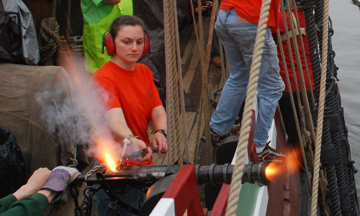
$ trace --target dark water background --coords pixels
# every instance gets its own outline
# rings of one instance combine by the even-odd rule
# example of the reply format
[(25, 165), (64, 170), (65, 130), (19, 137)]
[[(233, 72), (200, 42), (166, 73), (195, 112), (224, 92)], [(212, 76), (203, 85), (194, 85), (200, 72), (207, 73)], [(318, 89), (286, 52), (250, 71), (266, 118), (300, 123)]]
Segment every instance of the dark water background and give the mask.
[[(335, 59), (335, 63), (339, 68), (338, 72), (339, 84), (341, 95), (342, 107), (344, 108), (346, 125), (347, 125), (352, 158), (355, 162), (356, 169), (360, 171), (360, 91), (360, 12), (359, 7), (353, 4), (351, 0), (331, 0), (329, 8), (330, 12), (329, 13), (333, 24), (334, 34), (332, 38), (333, 49), (336, 54)], [(357, 188), (357, 194), (360, 198), (360, 172), (355, 175)]]

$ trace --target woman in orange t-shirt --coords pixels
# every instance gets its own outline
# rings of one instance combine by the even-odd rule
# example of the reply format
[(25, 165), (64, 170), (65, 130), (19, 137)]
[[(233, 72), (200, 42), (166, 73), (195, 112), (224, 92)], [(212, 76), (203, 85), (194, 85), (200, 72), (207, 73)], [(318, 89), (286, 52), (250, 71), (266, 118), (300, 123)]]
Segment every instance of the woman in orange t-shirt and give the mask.
[[(144, 45), (148, 42), (144, 34), (144, 24), (142, 20), (134, 16), (123, 15), (115, 19), (112, 23), (109, 30), (109, 35), (105, 33), (104, 40), (108, 53), (113, 55), (111, 61), (105, 64), (94, 73), (92, 79), (106, 92), (105, 103), (105, 111), (102, 117), (109, 127), (114, 137), (116, 143), (124, 143), (127, 138), (131, 142), (128, 147), (132, 147), (134, 151), (147, 150), (147, 154), (141, 158), (127, 160), (122, 164), (129, 165), (152, 165), (152, 152), (148, 132), (148, 126), (150, 121), (152, 121), (154, 130), (156, 131), (152, 138), (152, 143), (154, 148), (158, 148), (160, 153), (167, 153), (167, 141), (166, 137), (167, 123), (165, 110), (159, 97), (159, 94), (153, 80), (153, 75), (148, 67), (137, 62), (144, 53)], [(119, 208), (110, 208), (109, 204), (113, 202), (105, 192), (101, 190), (93, 196), (97, 206), (99, 215), (136, 215), (136, 208), (139, 209), (145, 196), (144, 190), (134, 187), (124, 188), (124, 191), (118, 196), (122, 202), (129, 205), (125, 207), (120, 204)]]
[(104, 89), (108, 97), (105, 103), (106, 107), (106, 111), (103, 116), (114, 136), (119, 142), (123, 142), (124, 138), (128, 138), (134, 150), (148, 150), (148, 154), (143, 158), (139, 158), (140, 162), (134, 160), (127, 163), (130, 165), (148, 165), (152, 164), (152, 151), (150, 147), (150, 142), (147, 130), (149, 122), (152, 121), (154, 128), (159, 133), (155, 133), (152, 139), (153, 147), (158, 148), (160, 153), (167, 153), (167, 148), (166, 131), (167, 127), (165, 110), (159, 97), (150, 69), (146, 66), (137, 62), (143, 53), (145, 41), (143, 25), (143, 21), (135, 16), (120, 16), (111, 23), (109, 34), (111, 34), (114, 42), (114, 53), (111, 60), (96, 71), (92, 78), (95, 81)]

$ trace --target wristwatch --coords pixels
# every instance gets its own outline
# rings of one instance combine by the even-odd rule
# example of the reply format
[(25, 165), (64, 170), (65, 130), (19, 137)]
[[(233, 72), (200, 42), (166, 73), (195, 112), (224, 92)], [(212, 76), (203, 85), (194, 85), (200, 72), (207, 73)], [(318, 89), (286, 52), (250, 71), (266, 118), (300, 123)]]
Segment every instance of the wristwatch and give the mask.
[(162, 129), (159, 129), (155, 131), (154, 134), (157, 133), (161, 133), (166, 139), (167, 137), (167, 131)]

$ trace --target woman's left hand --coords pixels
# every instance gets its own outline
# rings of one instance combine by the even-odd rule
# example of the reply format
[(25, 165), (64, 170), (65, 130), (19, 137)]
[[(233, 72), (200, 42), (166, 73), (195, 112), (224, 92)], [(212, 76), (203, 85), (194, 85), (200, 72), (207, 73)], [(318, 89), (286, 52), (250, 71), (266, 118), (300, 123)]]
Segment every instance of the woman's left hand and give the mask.
[(154, 148), (158, 148), (159, 149), (159, 153), (163, 153), (161, 154), (167, 153), (167, 140), (163, 134), (159, 133), (156, 133), (153, 135), (152, 142)]

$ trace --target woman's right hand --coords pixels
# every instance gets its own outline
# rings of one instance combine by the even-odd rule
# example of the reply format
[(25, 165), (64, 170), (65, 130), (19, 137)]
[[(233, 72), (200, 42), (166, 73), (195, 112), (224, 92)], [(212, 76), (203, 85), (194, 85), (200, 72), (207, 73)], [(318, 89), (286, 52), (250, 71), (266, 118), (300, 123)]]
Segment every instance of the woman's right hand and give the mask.
[(142, 162), (150, 160), (152, 156), (152, 152), (151, 148), (146, 146), (146, 145), (143, 141), (138, 139), (134, 137), (132, 137), (128, 140), (131, 142), (131, 146), (132, 146), (134, 151), (138, 151), (147, 150), (148, 153), (143, 157), (140, 157), (136, 159)]

